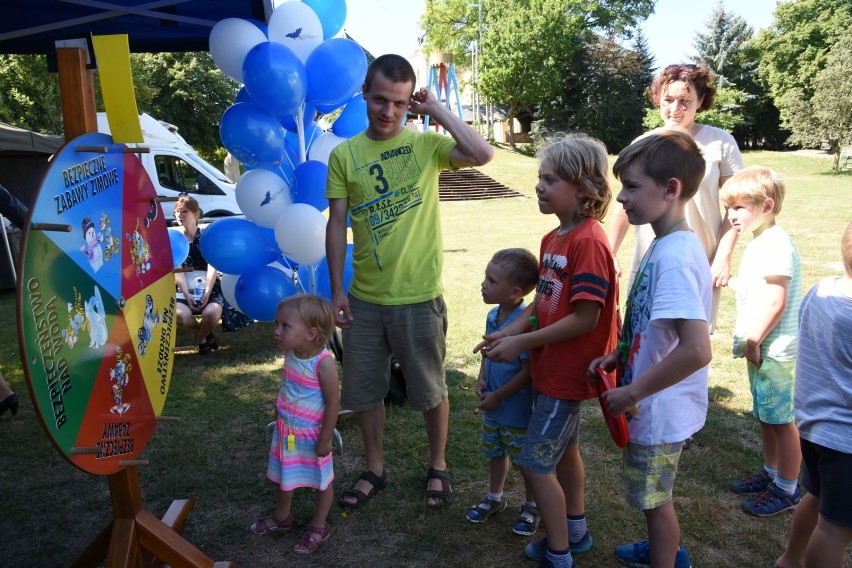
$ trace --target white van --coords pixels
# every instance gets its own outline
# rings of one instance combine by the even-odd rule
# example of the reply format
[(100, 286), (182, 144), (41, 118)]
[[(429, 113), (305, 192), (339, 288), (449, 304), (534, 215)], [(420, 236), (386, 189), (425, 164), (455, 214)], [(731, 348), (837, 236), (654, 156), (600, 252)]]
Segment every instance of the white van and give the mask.
[[(201, 158), (196, 152), (177, 132), (178, 128), (166, 122), (159, 121), (147, 114), (141, 114), (140, 121), (145, 143), (140, 145), (150, 147), (150, 152), (137, 154), (150, 178), (159, 196), (176, 198), (182, 193), (187, 193), (198, 200), (205, 218), (218, 217), (242, 214), (235, 197), (235, 185), (219, 170)], [(110, 134), (109, 124), (105, 113), (97, 113), (98, 132)], [(167, 219), (173, 219), (173, 209), (167, 202), (163, 207), (163, 213)]]

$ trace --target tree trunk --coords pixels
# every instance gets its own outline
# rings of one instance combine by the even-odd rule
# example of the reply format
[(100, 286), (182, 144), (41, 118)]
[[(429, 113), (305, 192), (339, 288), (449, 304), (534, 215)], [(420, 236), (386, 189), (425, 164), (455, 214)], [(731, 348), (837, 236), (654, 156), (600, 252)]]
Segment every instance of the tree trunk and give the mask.
[(508, 115), (508, 125), (509, 141), (511, 148), (515, 151), (517, 151), (517, 148), (514, 137), (514, 130), (513, 126), (514, 120), (514, 110), (510, 108)]
[(833, 173), (839, 173), (840, 169), (840, 162), (841, 146), (839, 138), (830, 138), (829, 143), (830, 149), (833, 155)]

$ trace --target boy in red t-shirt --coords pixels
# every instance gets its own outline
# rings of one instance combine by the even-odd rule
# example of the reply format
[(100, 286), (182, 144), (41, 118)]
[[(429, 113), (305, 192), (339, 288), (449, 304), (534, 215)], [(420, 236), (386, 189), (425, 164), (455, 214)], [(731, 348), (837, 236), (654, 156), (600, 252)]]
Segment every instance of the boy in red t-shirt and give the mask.
[(617, 326), (618, 284), (613, 260), (606, 235), (600, 224), (606, 214), (611, 197), (607, 173), (608, 167), (606, 147), (599, 141), (584, 135), (572, 135), (550, 143), (539, 152), (539, 181), (536, 187), (540, 212), (558, 216), (559, 226), (545, 235), (541, 241), (539, 281), (534, 302), (523, 315), (498, 333), (487, 335), (475, 349), (494, 361), (512, 360), (525, 350), (529, 350), (532, 383), (537, 395), (519, 463), (534, 492), (540, 515), (547, 531), (547, 538), (527, 545), (524, 552), (528, 558), (539, 561), (539, 567), (573, 567), (572, 553), (586, 552), (593, 544), (586, 525), (584, 498), (584, 465), (578, 449), (579, 414), (582, 401), (596, 397), (595, 388), (586, 376), (586, 369), (593, 358), (617, 347)]

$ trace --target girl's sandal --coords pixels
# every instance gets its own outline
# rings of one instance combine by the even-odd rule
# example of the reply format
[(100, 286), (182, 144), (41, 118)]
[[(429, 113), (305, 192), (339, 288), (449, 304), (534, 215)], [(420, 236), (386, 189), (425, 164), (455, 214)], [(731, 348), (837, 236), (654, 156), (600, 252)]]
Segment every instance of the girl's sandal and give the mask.
[(300, 554), (310, 554), (317, 550), (321, 543), (328, 539), (330, 535), (330, 528), (327, 523), (320, 527), (316, 527), (312, 525), (308, 526), (306, 531), (298, 542), (293, 547), (293, 552)]
[(278, 520), (274, 512), (266, 516), (260, 518), (250, 526), (250, 532), (257, 535), (262, 535), (280, 531), (285, 532), (291, 530), (293, 526), (293, 518), (292, 513), (282, 520)]

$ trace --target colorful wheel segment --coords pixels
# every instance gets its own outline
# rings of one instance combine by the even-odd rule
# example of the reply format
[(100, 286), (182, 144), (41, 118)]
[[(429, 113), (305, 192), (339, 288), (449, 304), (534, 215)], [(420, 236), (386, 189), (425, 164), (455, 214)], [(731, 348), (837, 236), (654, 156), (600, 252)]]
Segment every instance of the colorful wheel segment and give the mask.
[(80, 469), (95, 474), (112, 474), (123, 468), (120, 461), (137, 459), (151, 438), (167, 397), (172, 369), (175, 334), (175, 291), (172, 256), (166, 223), (151, 182), (138, 159), (105, 134), (86, 134), (68, 143), (55, 156), (31, 211), (31, 226), (24, 239), (18, 293), (18, 320), (20, 345), (30, 392), (44, 429), (59, 452)]

